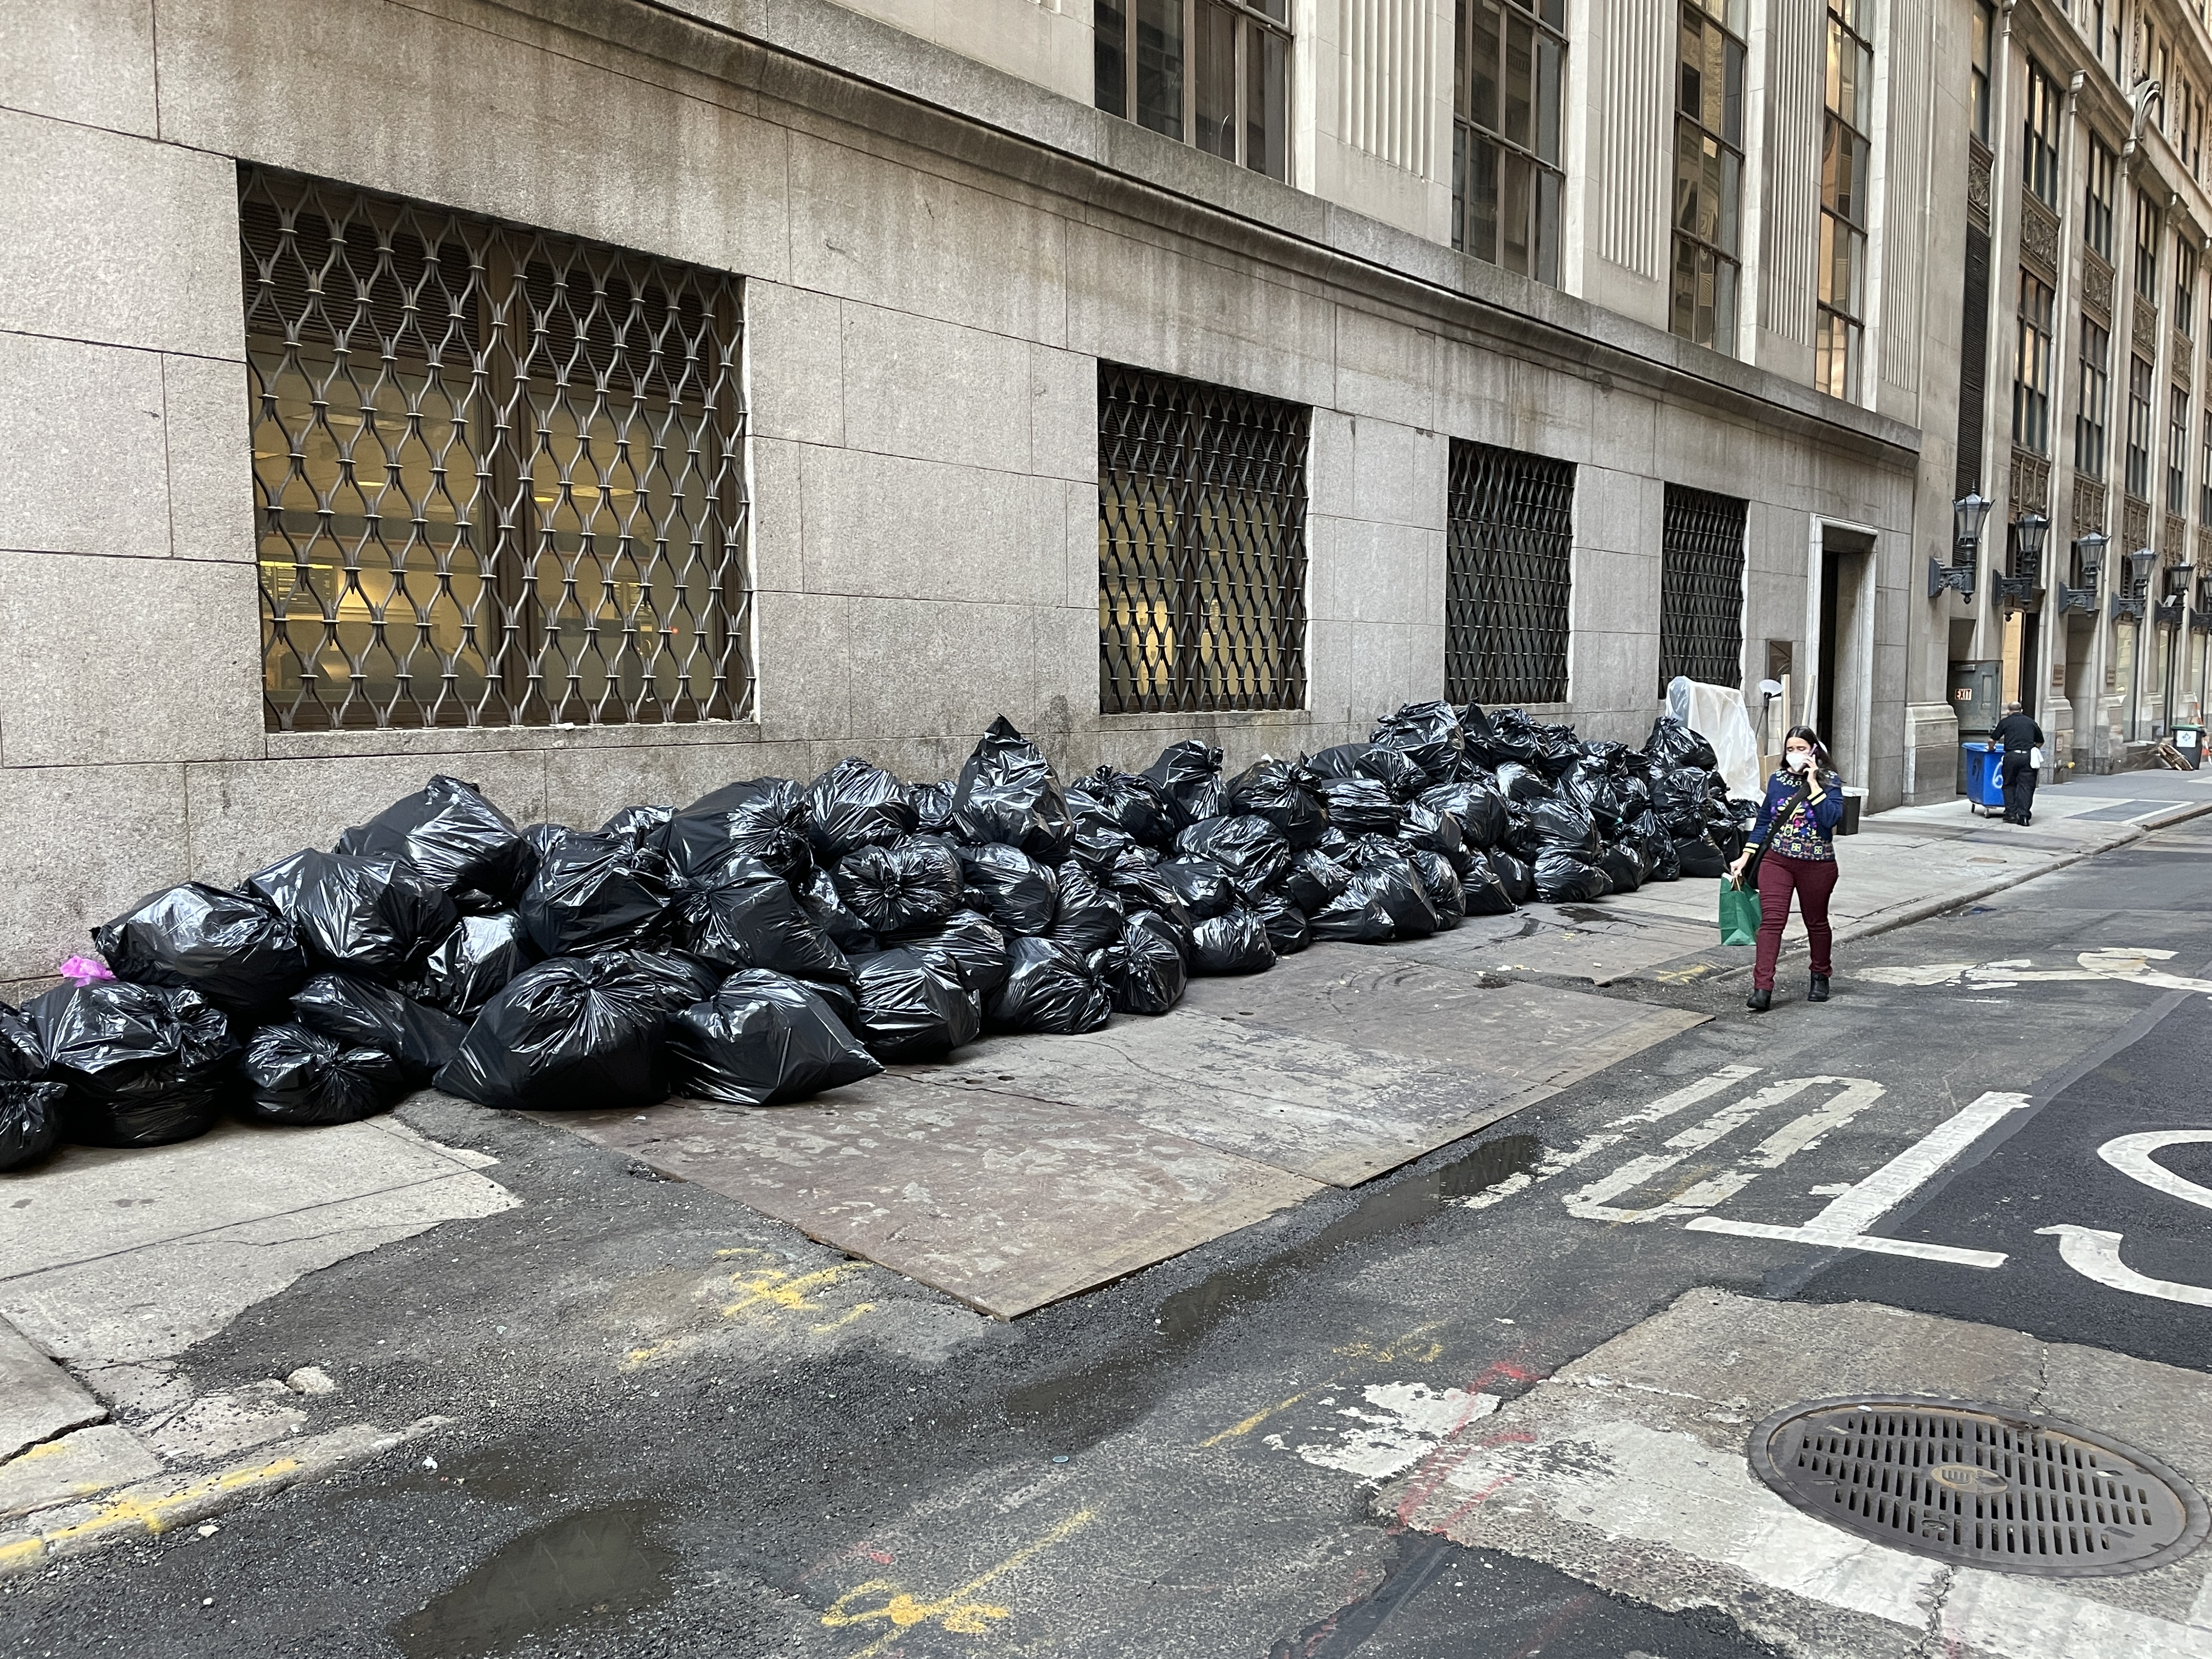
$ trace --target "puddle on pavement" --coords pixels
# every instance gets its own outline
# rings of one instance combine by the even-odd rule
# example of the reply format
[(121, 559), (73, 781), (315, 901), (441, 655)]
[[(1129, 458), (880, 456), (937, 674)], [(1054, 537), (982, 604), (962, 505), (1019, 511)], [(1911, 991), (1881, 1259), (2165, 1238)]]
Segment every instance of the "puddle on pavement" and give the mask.
[(1531, 1134), (1513, 1134), (1486, 1142), (1456, 1158), (1380, 1188), (1305, 1243), (1259, 1262), (1221, 1271), (1163, 1301), (1155, 1322), (1161, 1340), (1144, 1352), (1121, 1356), (1071, 1376), (1036, 1383), (1008, 1394), (1006, 1410), (1018, 1426), (1044, 1431), (1057, 1449), (1073, 1450), (1094, 1443), (1141, 1413), (1154, 1389), (1153, 1373), (1237, 1310), (1267, 1301), (1291, 1276), (1311, 1268), (1346, 1246), (1385, 1236), (1430, 1218), (1454, 1200), (1488, 1189), (1514, 1174), (1531, 1170), (1542, 1153), (1540, 1141)]
[(577, 1511), (522, 1534), (491, 1555), (420, 1610), (392, 1626), (390, 1634), (406, 1659), (468, 1659), (506, 1651), (534, 1637), (544, 1637), (588, 1621), (611, 1621), (666, 1596), (675, 1554), (650, 1536), (660, 1510), (653, 1504), (634, 1500)]

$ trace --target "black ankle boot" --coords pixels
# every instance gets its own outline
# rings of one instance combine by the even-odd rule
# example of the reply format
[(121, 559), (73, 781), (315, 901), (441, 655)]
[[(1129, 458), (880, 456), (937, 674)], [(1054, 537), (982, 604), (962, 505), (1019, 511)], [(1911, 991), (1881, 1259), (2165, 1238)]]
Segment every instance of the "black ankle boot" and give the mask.
[(1754, 988), (1747, 999), (1747, 1006), (1753, 1012), (1763, 1012), (1768, 1011), (1771, 1003), (1771, 993), (1770, 989)]
[(1827, 976), (1814, 975), (1811, 976), (1808, 999), (1808, 1002), (1824, 1002), (1830, 1000), (1830, 981)]

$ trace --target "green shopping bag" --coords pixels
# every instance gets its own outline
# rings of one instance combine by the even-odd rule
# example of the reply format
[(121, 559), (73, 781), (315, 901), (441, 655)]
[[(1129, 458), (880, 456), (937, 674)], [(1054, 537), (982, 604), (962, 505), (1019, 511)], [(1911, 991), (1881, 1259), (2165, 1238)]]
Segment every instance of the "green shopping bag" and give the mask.
[(1723, 945), (1747, 945), (1754, 943), (1762, 915), (1757, 890), (1739, 886), (1733, 878), (1723, 877), (1720, 886), (1719, 902), (1719, 921)]

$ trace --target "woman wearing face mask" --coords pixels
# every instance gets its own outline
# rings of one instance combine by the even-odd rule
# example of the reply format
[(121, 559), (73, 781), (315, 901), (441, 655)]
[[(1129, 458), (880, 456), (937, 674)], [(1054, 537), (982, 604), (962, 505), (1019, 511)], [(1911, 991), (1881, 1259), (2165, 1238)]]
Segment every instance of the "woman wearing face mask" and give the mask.
[(1830, 768), (1828, 752), (1812, 727), (1792, 726), (1785, 738), (1784, 767), (1769, 779), (1760, 811), (1746, 848), (1730, 871), (1740, 878), (1747, 863), (1755, 860), (1761, 915), (1749, 1008), (1761, 1013), (1771, 1006), (1776, 966), (1794, 892), (1804, 918), (1810, 947), (1811, 976), (1808, 1001), (1826, 1002), (1830, 994), (1832, 933), (1826, 913), (1838, 872), (1832, 838), (1844, 813), (1841, 780)]

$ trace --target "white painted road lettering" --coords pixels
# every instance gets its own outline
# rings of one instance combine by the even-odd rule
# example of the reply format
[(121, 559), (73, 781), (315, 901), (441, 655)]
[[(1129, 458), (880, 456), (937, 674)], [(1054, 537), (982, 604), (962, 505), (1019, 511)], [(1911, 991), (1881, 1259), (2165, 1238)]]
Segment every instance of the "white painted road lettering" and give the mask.
[(2078, 953), (2073, 969), (2036, 969), (2029, 957), (1979, 963), (1948, 963), (1858, 969), (1852, 977), (1872, 982), (1912, 988), (1959, 987), (1975, 989), (2009, 988), (2027, 983), (2118, 981), (2166, 990), (2180, 990), (2212, 995), (2212, 980), (2172, 974), (2151, 967), (2153, 963), (2172, 960), (2173, 951), (2130, 947), (2106, 947)]
[[(2071, 1269), (2094, 1281), (2118, 1291), (2197, 1306), (2212, 1307), (2212, 1289), (2149, 1277), (2127, 1267), (2119, 1254), (2124, 1235), (2107, 1231), (2063, 1224), (2038, 1229), (2039, 1234), (2059, 1237), (2061, 1260)], [(2099, 1147), (2099, 1157), (2114, 1170), (2158, 1192), (2212, 1210), (2212, 1190), (2181, 1177), (2156, 1163), (2152, 1155), (2166, 1146), (2212, 1143), (2212, 1131), (2185, 1130), (2139, 1133), (2115, 1138)]]

